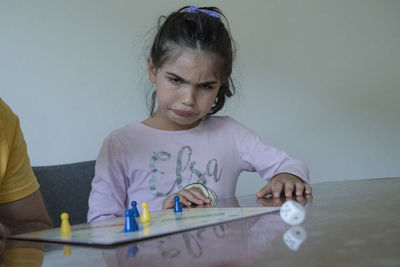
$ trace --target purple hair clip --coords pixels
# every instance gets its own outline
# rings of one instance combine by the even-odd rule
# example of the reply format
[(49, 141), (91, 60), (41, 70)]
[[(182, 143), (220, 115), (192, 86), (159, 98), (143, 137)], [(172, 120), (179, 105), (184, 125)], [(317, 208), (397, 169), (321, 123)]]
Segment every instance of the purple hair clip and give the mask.
[(208, 15), (216, 18), (220, 18), (220, 16), (218, 12), (210, 10), (204, 9), (199, 9), (198, 7), (194, 6), (189, 6), (185, 11), (185, 12), (190, 13), (196, 13), (201, 12)]

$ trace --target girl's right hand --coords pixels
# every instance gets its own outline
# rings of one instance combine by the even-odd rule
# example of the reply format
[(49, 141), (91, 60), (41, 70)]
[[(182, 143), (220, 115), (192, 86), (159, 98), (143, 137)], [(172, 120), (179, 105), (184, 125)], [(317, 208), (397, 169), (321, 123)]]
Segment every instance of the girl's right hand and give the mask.
[(184, 189), (183, 189), (169, 196), (164, 200), (162, 208), (165, 209), (170, 209), (174, 208), (175, 203), (174, 202), (174, 198), (175, 196), (179, 196), (180, 202), (183, 208), (186, 207), (211, 207), (211, 199), (207, 198), (199, 188), (192, 187), (194, 188)]

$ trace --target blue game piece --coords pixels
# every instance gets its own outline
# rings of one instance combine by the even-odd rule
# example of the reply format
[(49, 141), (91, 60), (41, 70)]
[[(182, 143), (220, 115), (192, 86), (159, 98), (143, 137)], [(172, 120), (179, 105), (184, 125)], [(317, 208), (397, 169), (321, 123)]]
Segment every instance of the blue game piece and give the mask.
[(137, 202), (135, 201), (133, 201), (131, 202), (133, 215), (135, 218), (140, 218), (140, 216), (137, 206)]
[(128, 254), (130, 258), (131, 256), (131, 258), (135, 256), (136, 255), (138, 251), (138, 247), (135, 245), (131, 245), (129, 246), (128, 247)]
[(138, 226), (134, 217), (131, 209), (127, 209), (126, 211), (125, 209), (125, 225), (124, 232), (133, 232), (138, 231)]
[(175, 203), (174, 208), (174, 213), (180, 213), (182, 212), (182, 208), (179, 200), (179, 196), (175, 196), (174, 199)]

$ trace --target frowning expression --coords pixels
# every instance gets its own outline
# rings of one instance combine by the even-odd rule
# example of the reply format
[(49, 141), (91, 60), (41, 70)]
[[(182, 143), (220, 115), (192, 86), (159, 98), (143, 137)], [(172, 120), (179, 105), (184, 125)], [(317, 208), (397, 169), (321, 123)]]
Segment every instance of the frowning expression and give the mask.
[(215, 70), (215, 57), (211, 54), (196, 50), (187, 49), (166, 61), (158, 70), (153, 66), (151, 60), (148, 61), (148, 66), (150, 81), (155, 84), (157, 92), (157, 109), (153, 116), (158, 123), (158, 128), (168, 130), (180, 130), (189, 129), (195, 127), (200, 121), (210, 111), (219, 90), (221, 83)]

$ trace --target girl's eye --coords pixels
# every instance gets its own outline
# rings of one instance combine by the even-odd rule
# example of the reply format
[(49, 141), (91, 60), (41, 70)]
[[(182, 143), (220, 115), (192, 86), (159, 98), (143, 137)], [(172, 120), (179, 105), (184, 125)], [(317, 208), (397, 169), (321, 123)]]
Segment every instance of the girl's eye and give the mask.
[(213, 89), (214, 87), (212, 85), (208, 84), (201, 84), (199, 87), (202, 89)]
[(182, 80), (178, 78), (171, 77), (167, 79), (169, 80), (169, 81), (174, 84), (179, 84), (183, 81)]

